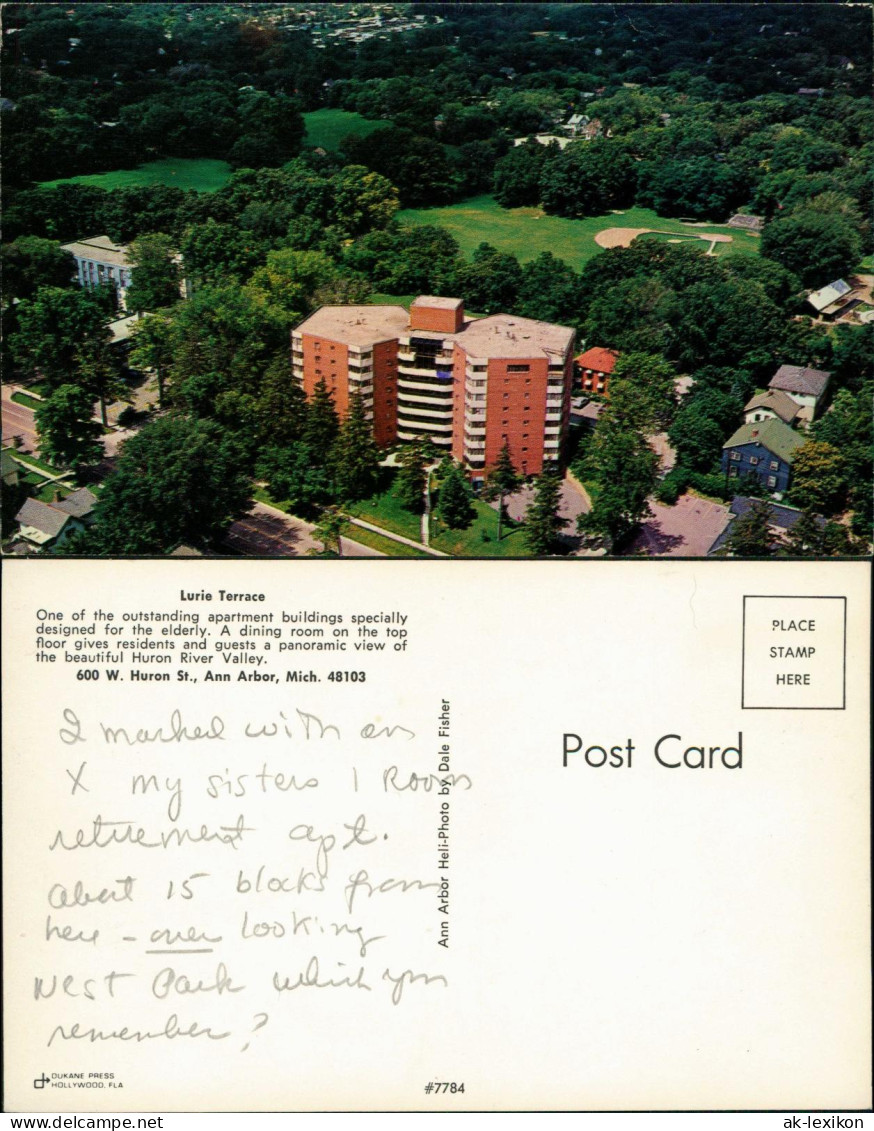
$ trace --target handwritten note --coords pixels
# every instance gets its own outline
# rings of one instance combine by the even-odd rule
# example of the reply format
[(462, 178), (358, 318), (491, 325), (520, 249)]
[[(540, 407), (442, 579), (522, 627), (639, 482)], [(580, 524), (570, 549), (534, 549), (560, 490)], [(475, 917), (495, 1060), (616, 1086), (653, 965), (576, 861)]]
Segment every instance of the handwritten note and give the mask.
[[(634, 566), (580, 571), (542, 563), (497, 567), (374, 563), (181, 563), (15, 562), (4, 578), (6, 740), (4, 745), (7, 1094), (13, 1108), (52, 1111), (529, 1108), (854, 1106), (866, 1076), (867, 925), (859, 885), (867, 842), (867, 630), (847, 633), (847, 710), (826, 715), (743, 711), (740, 698), (743, 595), (759, 574), (660, 565), (659, 586), (645, 589)], [(865, 566), (828, 571), (852, 615), (867, 610)], [(705, 751), (743, 733), (743, 768), (712, 770)], [(792, 593), (821, 591), (821, 569), (792, 571)], [(662, 736), (694, 757), (648, 757)], [(568, 733), (595, 757), (563, 757)], [(832, 995), (809, 991), (839, 968)], [(821, 909), (815, 925), (797, 929), (811, 905)], [(781, 938), (793, 937), (791, 964)]]

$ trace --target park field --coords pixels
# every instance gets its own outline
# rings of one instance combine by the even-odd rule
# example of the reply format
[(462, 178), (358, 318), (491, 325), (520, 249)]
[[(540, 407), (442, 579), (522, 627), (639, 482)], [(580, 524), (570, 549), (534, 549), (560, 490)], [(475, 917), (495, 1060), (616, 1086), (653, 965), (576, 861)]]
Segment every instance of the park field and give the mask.
[(143, 164), (134, 169), (117, 170), (105, 173), (84, 175), (41, 183), (40, 187), (52, 188), (64, 184), (77, 184), (94, 186), (108, 191), (121, 188), (144, 187), (158, 184), (204, 192), (216, 191), (225, 185), (231, 176), (231, 167), (224, 161), (205, 158), (190, 159), (178, 158), (169, 158)]
[[(759, 253), (758, 237), (717, 224), (686, 224), (678, 220), (666, 219), (647, 209), (635, 208), (595, 217), (569, 219), (547, 215), (541, 208), (527, 207), (503, 209), (492, 196), (483, 195), (464, 200), (451, 206), (401, 210), (398, 214), (399, 221), (415, 225), (433, 224), (448, 230), (458, 242), (464, 255), (469, 258), (480, 243), (487, 242), (501, 251), (513, 254), (523, 263), (548, 250), (578, 270), (596, 254), (603, 250), (594, 240), (598, 233), (610, 228), (632, 228), (651, 229), (666, 234), (660, 238), (682, 237), (690, 239), (706, 232), (728, 235), (732, 241), (715, 245), (715, 254), (722, 255), (732, 252)], [(702, 249), (706, 250), (709, 244), (702, 242)]]
[(381, 126), (391, 124), (384, 121), (367, 119), (356, 113), (339, 109), (326, 108), (303, 114), (306, 126), (305, 147), (320, 147), (331, 153), (339, 150), (342, 139), (349, 135), (366, 136)]

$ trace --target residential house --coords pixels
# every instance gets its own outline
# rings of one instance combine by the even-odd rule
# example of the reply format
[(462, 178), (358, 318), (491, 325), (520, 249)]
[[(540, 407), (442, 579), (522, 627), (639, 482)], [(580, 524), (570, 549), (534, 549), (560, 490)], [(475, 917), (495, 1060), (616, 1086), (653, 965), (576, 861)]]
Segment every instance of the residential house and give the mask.
[(819, 371), (808, 367), (781, 365), (769, 383), (769, 388), (787, 393), (799, 406), (799, 419), (812, 421), (821, 409), (831, 375), (830, 371)]
[(591, 392), (608, 395), (608, 388), (610, 377), (619, 358), (619, 354), (610, 348), (594, 347), (575, 357), (575, 367), (578, 374), (581, 387), (584, 392)]
[(744, 423), (723, 446), (722, 469), (729, 479), (738, 479), (751, 474), (760, 480), (770, 491), (783, 494), (787, 489), (791, 479), (792, 465), (796, 451), (804, 442), (804, 438), (780, 420), (776, 418), (754, 423)]
[(39, 549), (48, 549), (61, 544), (74, 532), (83, 530), (89, 523), (97, 497), (85, 487), (62, 499), (49, 504), (33, 498), (27, 499), (14, 518), (19, 525), (19, 537)]
[[(802, 515), (801, 510), (768, 500), (769, 516), (769, 526), (777, 542), (782, 541)], [(747, 513), (753, 504), (759, 500), (744, 496), (735, 496), (732, 500), (729, 510), (730, 515), (729, 522), (713, 543), (707, 552), (709, 556), (722, 553), (731, 534), (733, 521)], [(825, 524), (825, 520), (817, 515), (816, 522), (821, 529)]]
[(819, 290), (808, 293), (807, 301), (821, 317), (828, 319), (836, 317), (853, 303), (855, 298), (853, 287), (843, 279), (838, 279)]
[(746, 423), (757, 423), (769, 419), (778, 419), (791, 426), (795, 423), (800, 410), (799, 406), (789, 395), (778, 389), (770, 389), (764, 393), (756, 395), (744, 407), (744, 418)]

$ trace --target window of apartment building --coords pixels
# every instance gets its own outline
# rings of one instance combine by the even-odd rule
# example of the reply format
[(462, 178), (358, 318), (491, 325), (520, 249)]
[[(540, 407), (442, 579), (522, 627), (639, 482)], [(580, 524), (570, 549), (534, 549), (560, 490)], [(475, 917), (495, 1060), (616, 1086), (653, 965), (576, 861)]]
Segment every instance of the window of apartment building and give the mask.
[(510, 364), (506, 367), (508, 372), (518, 372), (518, 373), (530, 371), (530, 366), (527, 364)]

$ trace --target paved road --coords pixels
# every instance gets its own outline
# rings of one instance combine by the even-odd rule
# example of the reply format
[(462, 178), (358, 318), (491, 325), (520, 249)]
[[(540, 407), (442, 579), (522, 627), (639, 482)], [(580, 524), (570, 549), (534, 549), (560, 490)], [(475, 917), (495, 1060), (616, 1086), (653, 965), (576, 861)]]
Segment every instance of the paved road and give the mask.
[(7, 385), (2, 388), (2, 442), (4, 446), (12, 445), (15, 436), (21, 437), (22, 443), (19, 450), (37, 455), (39, 450), (37, 433), (35, 427), (33, 411), (27, 407), (16, 403), (11, 399), (14, 392), (23, 391), (13, 385)]

